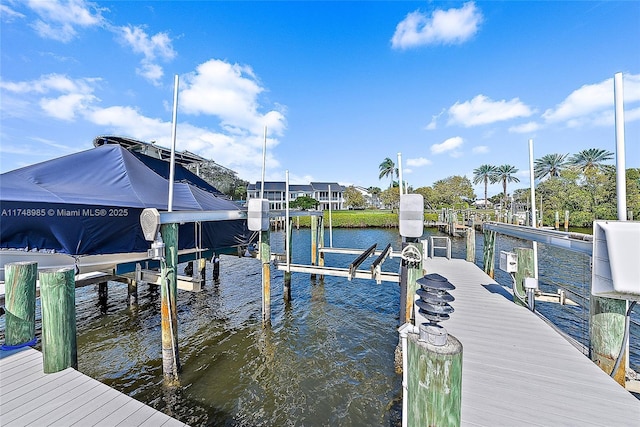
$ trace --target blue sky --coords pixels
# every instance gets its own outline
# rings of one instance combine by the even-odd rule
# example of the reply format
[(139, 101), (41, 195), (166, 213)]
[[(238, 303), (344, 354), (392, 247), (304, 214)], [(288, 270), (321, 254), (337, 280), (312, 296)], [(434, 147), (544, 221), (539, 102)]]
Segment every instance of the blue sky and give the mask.
[[(0, 168), (2, 172), (92, 147), (93, 137), (105, 134), (124, 135), (170, 147), (174, 75), (180, 75), (177, 148), (197, 153), (237, 171), (240, 177), (254, 182), (260, 179), (264, 125), (268, 130), (267, 180), (283, 180), (287, 169), (292, 183), (323, 181), (386, 188), (390, 180), (378, 178), (380, 163), (388, 156), (397, 163), (397, 152), (401, 152), (405, 180), (416, 189), (452, 175), (467, 175), (482, 164), (510, 164), (519, 169), (520, 183), (513, 188), (528, 186), (528, 138), (534, 139), (534, 157), (597, 148), (615, 151), (613, 75), (624, 72), (625, 118), (627, 167), (640, 167), (640, 1), (419, 2), (312, 2), (104, 1), (2, 0), (1, 8), (0, 109)], [(489, 189), (490, 195), (502, 191), (498, 183)], [(483, 193), (481, 184), (474, 189), (480, 199)]]

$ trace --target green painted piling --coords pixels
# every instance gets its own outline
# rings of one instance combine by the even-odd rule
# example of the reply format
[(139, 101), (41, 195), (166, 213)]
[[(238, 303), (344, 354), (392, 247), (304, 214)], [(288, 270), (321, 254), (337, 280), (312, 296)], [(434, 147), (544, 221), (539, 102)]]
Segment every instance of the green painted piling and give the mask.
[(260, 248), (259, 252), (262, 265), (262, 319), (264, 325), (270, 322), (271, 314), (271, 303), (270, 280), (270, 260), (271, 256), (270, 237), (270, 230), (261, 232), (260, 244)]
[(407, 409), (407, 426), (412, 427), (439, 426), (459, 426), (461, 422), (462, 362), (462, 344), (454, 337), (448, 334), (447, 343), (443, 346), (435, 346), (425, 341), (420, 341), (418, 334), (409, 333), (407, 337), (407, 366), (408, 370)]
[(5, 264), (5, 311), (6, 315), (5, 334), (5, 344), (9, 346), (15, 346), (27, 343), (31, 341), (35, 338), (35, 312), (36, 290), (37, 262), (17, 262)]
[(513, 301), (517, 304), (527, 307), (526, 296), (526, 291), (524, 287), (524, 279), (527, 277), (535, 278), (534, 263), (534, 253), (533, 249), (527, 248), (515, 248), (515, 252), (517, 257), (517, 271), (515, 274), (515, 279)]
[(484, 230), (483, 233), (484, 240), (483, 257), (483, 271), (493, 279), (494, 277), (495, 253), (495, 248), (496, 232), (488, 230)]
[(472, 223), (472, 227), (467, 227), (465, 235), (466, 241), (466, 261), (470, 262), (475, 263), (475, 230)]
[(73, 268), (53, 270), (44, 270), (39, 273), (42, 320), (42, 348), (44, 373), (55, 373), (70, 367), (77, 369), (78, 364), (77, 355), (76, 313), (75, 306), (75, 273)]
[[(590, 354), (591, 360), (597, 364), (600, 368), (608, 374), (610, 374), (614, 367), (616, 359), (622, 346), (625, 324), (626, 306), (628, 301), (598, 297), (591, 295), (590, 300), (590, 320), (589, 324), (590, 342)], [(616, 373), (612, 376), (620, 385), (625, 386), (626, 359), (629, 355), (625, 355)], [(621, 350), (626, 353), (626, 348)]]
[(166, 384), (176, 384), (179, 380), (178, 374), (180, 370), (180, 366), (178, 346), (177, 296), (178, 232), (178, 224), (163, 224), (161, 227), (161, 234), (165, 247), (165, 259), (161, 264), (161, 322), (162, 344), (163, 373)]

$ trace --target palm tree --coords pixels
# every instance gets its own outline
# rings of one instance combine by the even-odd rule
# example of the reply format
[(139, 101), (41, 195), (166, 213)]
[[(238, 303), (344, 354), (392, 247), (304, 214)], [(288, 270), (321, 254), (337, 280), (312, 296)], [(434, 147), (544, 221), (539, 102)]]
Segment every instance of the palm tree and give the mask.
[(507, 205), (507, 182), (519, 182), (519, 178), (513, 175), (518, 172), (518, 169), (513, 166), (509, 165), (501, 165), (495, 169), (494, 178), (494, 182), (502, 182), (503, 188), (503, 197), (505, 204), (505, 208)]
[(496, 166), (484, 164), (477, 168), (472, 172), (474, 173), (473, 182), (474, 184), (484, 183), (484, 206), (486, 210), (487, 204), (487, 187), (489, 182), (494, 183), (494, 177), (496, 170)]
[(541, 179), (547, 176), (552, 177), (558, 177), (561, 171), (565, 169), (566, 165), (565, 159), (569, 154), (563, 154), (565, 155), (554, 153), (556, 154), (548, 154), (539, 159), (535, 159), (534, 171), (534, 175), (536, 179)]
[(568, 159), (567, 164), (580, 170), (584, 173), (611, 168), (611, 166), (601, 164), (605, 161), (609, 160), (613, 157), (613, 153), (603, 149), (592, 148), (590, 149), (583, 150)]
[(390, 176), (391, 180), (390, 185), (390, 189), (393, 185), (393, 179), (395, 174), (397, 170), (394, 163), (391, 159), (387, 157), (379, 166), (380, 173), (379, 178), (380, 180), (384, 177)]

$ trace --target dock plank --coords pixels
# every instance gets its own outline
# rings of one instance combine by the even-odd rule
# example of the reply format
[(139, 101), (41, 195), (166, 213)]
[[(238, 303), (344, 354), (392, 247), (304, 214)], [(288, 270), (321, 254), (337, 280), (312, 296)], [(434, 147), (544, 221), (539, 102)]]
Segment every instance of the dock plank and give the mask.
[(527, 309), (513, 303), (508, 292), (473, 264), (462, 260), (436, 257), (425, 260), (426, 273), (439, 273), (457, 287), (451, 293), (456, 299), (452, 304), (455, 310), (450, 319), (442, 324), (448, 332), (460, 340), (463, 346), (462, 425), (477, 426), (515, 425), (545, 426), (554, 425), (582, 426), (597, 425), (636, 426), (640, 417), (640, 402), (612, 379), (542, 319)]
[(117, 425), (128, 426), (155, 425), (186, 426), (186, 424), (141, 403), (71, 368), (53, 374), (43, 374), (42, 353), (27, 347), (19, 350), (0, 351), (0, 425), (5, 426), (86, 426), (113, 426)]

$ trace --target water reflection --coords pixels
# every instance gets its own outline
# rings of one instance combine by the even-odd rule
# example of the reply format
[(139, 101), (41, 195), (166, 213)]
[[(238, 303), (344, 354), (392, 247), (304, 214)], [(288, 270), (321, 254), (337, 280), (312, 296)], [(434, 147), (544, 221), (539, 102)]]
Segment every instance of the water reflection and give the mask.
[[(272, 269), (272, 326), (264, 328), (261, 321), (261, 266), (258, 260), (226, 256), (221, 258), (220, 281), (208, 281), (200, 293), (178, 292), (178, 337), (182, 367), (180, 387), (164, 388), (162, 378), (159, 294), (156, 286), (139, 285), (138, 305), (129, 308), (126, 285), (110, 282), (105, 310), (96, 308), (97, 290), (90, 287), (77, 290), (76, 305), (77, 309), (79, 370), (190, 425), (265, 426), (291, 426), (296, 425), (387, 426), (398, 422), (399, 412), (389, 410), (400, 394), (401, 377), (394, 372), (394, 352), (398, 339), (399, 288), (397, 284), (343, 279), (327, 276), (323, 280), (294, 272), (292, 276), (292, 300), (286, 304), (282, 298), (283, 273)], [(590, 278), (588, 258), (539, 245), (541, 286), (554, 292), (557, 285), (569, 288), (586, 297)], [(586, 343), (588, 323), (584, 308), (541, 303), (536, 307), (577, 339)], [(340, 230), (334, 230), (334, 246), (366, 248), (377, 241), (380, 249), (390, 241), (397, 251), (401, 247), (397, 230)], [(308, 263), (310, 259), (309, 230), (293, 230), (293, 263)], [(497, 250), (511, 250), (517, 246), (530, 247), (530, 242), (499, 236)], [(355, 256), (327, 254), (326, 265), (346, 267)], [(632, 367), (638, 368), (638, 328), (632, 330)], [(463, 258), (466, 253), (463, 239), (453, 239), (453, 257)], [(272, 233), (273, 252), (283, 252), (283, 233)], [(480, 233), (476, 240), (476, 258), (479, 265), (482, 261), (482, 237)], [(507, 274), (496, 270), (498, 282), (509, 287), (512, 280)], [(397, 258), (385, 262), (384, 271), (398, 272)], [(0, 320), (0, 330), (4, 331), (4, 320)], [(208, 278), (213, 277), (209, 264)]]

